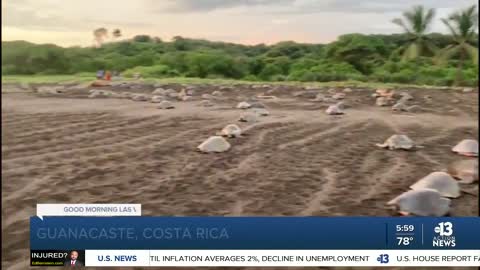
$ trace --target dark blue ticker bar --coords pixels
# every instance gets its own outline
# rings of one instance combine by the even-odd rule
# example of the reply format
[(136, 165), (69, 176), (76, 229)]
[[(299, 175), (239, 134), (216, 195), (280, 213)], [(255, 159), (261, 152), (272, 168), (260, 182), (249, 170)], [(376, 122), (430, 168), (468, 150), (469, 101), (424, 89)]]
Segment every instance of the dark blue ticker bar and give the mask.
[(480, 250), (480, 217), (430, 218), (364, 217), (146, 217), (141, 217), (46, 217), (42, 220), (37, 217), (31, 217), (30, 245), (32, 250), (107, 249), (144, 249), (155, 250), (164, 249), (168, 250), (181, 249), (227, 249), (264, 250), (273, 249), (278, 250), (311, 249), (315, 250), (358, 249), (467, 249)]

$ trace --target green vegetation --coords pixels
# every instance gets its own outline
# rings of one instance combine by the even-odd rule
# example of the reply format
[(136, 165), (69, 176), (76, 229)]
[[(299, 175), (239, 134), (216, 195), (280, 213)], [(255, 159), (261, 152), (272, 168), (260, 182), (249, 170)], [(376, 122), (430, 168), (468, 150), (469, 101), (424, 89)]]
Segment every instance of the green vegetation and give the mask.
[(239, 80), (253, 82), (267, 81), (272, 82), (331, 82), (352, 81), (362, 83), (392, 83), (440, 86), (458, 84), (469, 86), (478, 85), (478, 34), (476, 33), (478, 14), (475, 6), (458, 12), (443, 20), (451, 31), (450, 35), (428, 33), (428, 27), (435, 18), (435, 11), (418, 6), (404, 13), (402, 19), (398, 18), (392, 21), (406, 30), (404, 34), (381, 35), (351, 34), (340, 36), (337, 41), (327, 44), (302, 44), (288, 41), (269, 46), (263, 44), (252, 46), (177, 37), (170, 42), (165, 42), (158, 38), (145, 35), (139, 35), (130, 40), (118, 40), (122, 35), (119, 29), (112, 30), (112, 36), (116, 41), (106, 42), (107, 29), (101, 28), (94, 30), (96, 46), (86, 48), (76, 47), (64, 48), (49, 44), (38, 45), (22, 41), (2, 42), (2, 79), (7, 78), (14, 79), (18, 75), (71, 75), (79, 74), (82, 79), (100, 69), (121, 71), (124, 77), (130, 78), (136, 73), (140, 73), (143, 77), (160, 79), (171, 78), (198, 78), (206, 80)]

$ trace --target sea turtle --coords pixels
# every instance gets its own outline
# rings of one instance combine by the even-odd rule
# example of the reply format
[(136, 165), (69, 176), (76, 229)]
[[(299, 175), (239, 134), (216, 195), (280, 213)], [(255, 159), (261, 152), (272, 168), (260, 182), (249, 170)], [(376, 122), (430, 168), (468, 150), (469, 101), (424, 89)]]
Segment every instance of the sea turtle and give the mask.
[(309, 90), (305, 91), (300, 91), (293, 94), (294, 97), (300, 97), (304, 98), (313, 99), (318, 95), (318, 91), (312, 90)]
[(232, 86), (228, 86), (224, 85), (225, 86), (220, 86), (219, 89), (222, 90), (231, 90), (234, 88)]
[(131, 98), (134, 94), (130, 92), (123, 92), (120, 94), (122, 98)]
[(242, 130), (237, 125), (233, 124), (230, 124), (228, 125), (222, 129), (219, 135), (222, 136), (234, 138), (232, 137), (238, 137), (242, 134)]
[(339, 108), (339, 107), (335, 105), (330, 105), (332, 106), (329, 106), (325, 112), (329, 115), (340, 115), (345, 113)]
[(443, 216), (447, 215), (450, 209), (450, 199), (442, 197), (438, 191), (430, 189), (422, 189), (420, 190), (411, 190), (404, 193), (395, 198), (387, 203), (387, 205), (395, 205), (398, 211), (403, 215), (409, 215), (411, 214), (419, 216)]
[(129, 85), (129, 88), (133, 90), (141, 90), (143, 87), (143, 85), (139, 84), (131, 84), (133, 85)]
[(186, 91), (184, 88), (178, 93), (179, 94), (175, 97), (179, 100), (183, 100), (184, 97), (187, 96)]
[(191, 96), (185, 95), (181, 97), (180, 100), (185, 101), (189, 101), (193, 99), (193, 97)]
[(110, 81), (102, 80), (97, 80), (93, 81), (90, 85), (90, 86), (95, 87), (99, 87), (110, 86), (111, 84), (111, 82)]
[(248, 112), (240, 115), (239, 121), (242, 122), (248, 122), (253, 123), (258, 121), (258, 118), (256, 113), (252, 112)]
[(376, 105), (379, 106), (386, 106), (390, 105), (390, 100), (386, 97), (381, 96), (376, 99)]
[(210, 99), (214, 99), (215, 97), (209, 94), (204, 94), (200, 97), (203, 99), (209, 100)]
[(452, 151), (461, 155), (473, 157), (477, 157), (478, 155), (478, 151), (479, 147), (478, 145), (478, 141), (471, 139), (465, 139), (467, 140), (463, 140), (456, 145), (456, 146), (452, 148)]
[(277, 99), (277, 97), (272, 95), (269, 95), (261, 94), (256, 96), (257, 99), (261, 99), (268, 100)]
[(409, 112), (414, 113), (422, 112), (423, 110), (423, 108), (421, 106), (417, 105), (413, 105), (408, 107), (405, 109)]
[(109, 91), (103, 91), (103, 95), (107, 96), (108, 97), (113, 97), (117, 94), (115, 92)]
[(401, 97), (401, 99), (405, 100), (409, 101), (407, 100), (412, 100), (414, 99), (413, 96), (412, 97), (409, 93), (405, 92), (403, 92), (399, 94)]
[(213, 152), (215, 153), (224, 152), (230, 149), (231, 145), (224, 138), (220, 136), (212, 136), (202, 143), (197, 147), (198, 150), (205, 153), (209, 153)]
[(268, 95), (271, 95), (277, 93), (278, 91), (278, 89), (274, 88), (275, 89), (270, 89), (266, 91), (267, 96)]
[(105, 98), (109, 97), (100, 92), (95, 92), (91, 93), (88, 97), (89, 98)]
[(319, 102), (323, 102), (327, 99), (326, 98), (323, 94), (319, 93), (319, 95), (318, 93), (314, 99), (312, 99), (312, 101)]
[(209, 100), (202, 100), (199, 104), (199, 106), (207, 107), (211, 107), (214, 106), (213, 102), (212, 102)]
[(389, 91), (388, 89), (377, 89), (375, 93), (378, 94), (375, 96), (380, 97), (385, 97), (389, 99), (393, 98), (395, 94), (395, 91), (393, 90)]
[(155, 89), (152, 93), (152, 95), (164, 95), (166, 94), (166, 90), (162, 88), (159, 88)]
[(341, 101), (335, 104), (340, 110), (345, 110), (348, 106), (344, 101)]
[(217, 90), (211, 93), (213, 94), (210, 95), (215, 96), (223, 96), (223, 93), (220, 91)]
[(170, 98), (179, 98), (180, 97), (179, 93), (175, 92), (171, 92), (173, 93), (169, 93), (166, 95)]
[[(21, 82), (23, 83), (19, 83), (21, 84), (19, 85), (21, 89), (26, 90), (30, 90), (31, 88), (31, 87), (28, 83), (24, 82)], [(81, 86), (82, 86), (81, 88), (79, 87), (81, 89), (86, 87), (82, 87), (84, 86), (82, 85), (75, 85), (76, 87)], [(72, 86), (69, 88), (73, 87), (75, 86)], [(85, 86), (87, 87), (89, 86)]]
[[(73, 85), (67, 88), (67, 90), (84, 90), (88, 88), (88, 85), (84, 84), (76, 84), (78, 85)], [(22, 89), (29, 90), (29, 88), (23, 88), (22, 86)]]
[(247, 102), (240, 102), (236, 107), (236, 108), (241, 109), (247, 109), (251, 107), (251, 106), (252, 105)]
[(262, 103), (258, 101), (248, 101), (250, 102), (246, 102), (250, 104), (250, 108), (254, 108), (263, 109), (267, 107)]
[(103, 90), (96, 89), (92, 89), (88, 91), (90, 93), (88, 94), (99, 93), (103, 93)]
[(113, 98), (124, 98), (124, 95), (123, 97), (122, 93), (113, 92), (109, 92), (107, 95)]
[(173, 94), (175, 94), (173, 93), (178, 94), (174, 89), (168, 88), (170, 89), (166, 89), (165, 91), (165, 95), (168, 95)]
[(392, 110), (395, 111), (407, 111), (407, 105), (403, 102), (399, 102), (401, 101), (397, 102), (393, 107), (392, 105)]
[(447, 172), (453, 177), (460, 180), (460, 183), (470, 184), (476, 181), (478, 181), (479, 177), (478, 166), (478, 159), (468, 159), (456, 161), (450, 164), (447, 169)]
[(165, 100), (165, 97), (164, 96), (156, 95), (152, 97), (151, 100), (152, 103), (159, 103)]
[(164, 100), (159, 103), (158, 109), (171, 109), (175, 108), (173, 104), (169, 101)]
[(447, 197), (456, 198), (460, 196), (460, 188), (458, 182), (454, 179), (448, 174), (444, 172), (433, 172), (418, 181), (414, 184), (409, 187), (413, 190), (432, 189), (438, 191), (442, 196)]
[(387, 148), (390, 150), (394, 150), (398, 149), (409, 150), (415, 147), (415, 144), (408, 136), (404, 135), (399, 135), (395, 134), (390, 137), (382, 144), (376, 144), (376, 146), (383, 148)]
[(263, 108), (254, 108), (252, 111), (258, 115), (261, 116), (268, 116), (270, 115), (269, 111)]
[(91, 98), (102, 98), (115, 97), (119, 97), (120, 95), (116, 93), (109, 91), (93, 89), (89, 92), (92, 93), (88, 96)]
[(42, 87), (39, 87), (37, 90), (38, 93), (43, 94), (58, 94), (62, 93), (62, 91), (63, 87), (51, 87), (46, 86)]
[(344, 93), (337, 93), (333, 95), (332, 98), (336, 100), (340, 100), (345, 98), (346, 96), (346, 94)]
[(136, 94), (134, 95), (130, 98), (134, 101), (148, 101), (149, 99), (146, 95), (140, 94)]
[(306, 85), (308, 86), (304, 86), (303, 89), (308, 90), (319, 90), (318, 87), (317, 87), (313, 85)]

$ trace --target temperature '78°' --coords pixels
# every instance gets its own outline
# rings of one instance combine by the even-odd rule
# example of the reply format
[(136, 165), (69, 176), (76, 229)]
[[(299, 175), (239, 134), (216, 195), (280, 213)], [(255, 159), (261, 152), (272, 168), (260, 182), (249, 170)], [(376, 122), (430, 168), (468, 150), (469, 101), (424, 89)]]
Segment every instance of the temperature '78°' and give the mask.
[(399, 245), (407, 246), (410, 245), (411, 241), (412, 243), (414, 239), (413, 237), (397, 237), (398, 242), (398, 246)]

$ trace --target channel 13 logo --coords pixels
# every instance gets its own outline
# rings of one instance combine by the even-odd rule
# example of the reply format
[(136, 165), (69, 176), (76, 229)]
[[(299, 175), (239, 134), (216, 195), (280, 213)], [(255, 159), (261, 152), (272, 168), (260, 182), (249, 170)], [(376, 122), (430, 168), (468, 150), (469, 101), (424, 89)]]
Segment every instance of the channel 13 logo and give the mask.
[(377, 261), (382, 264), (388, 264), (389, 262), (389, 255), (387, 254), (381, 254), (377, 257)]
[(450, 222), (440, 222), (434, 229), (435, 236), (433, 238), (433, 246), (436, 247), (455, 247), (456, 245), (455, 240), (455, 236), (453, 236), (454, 232), (453, 228), (453, 224)]

